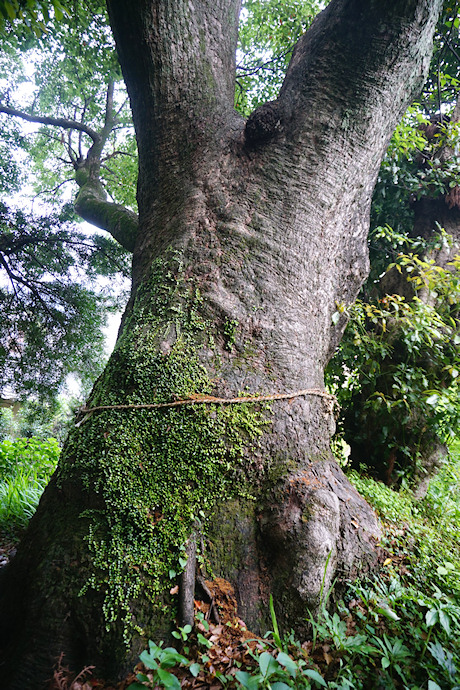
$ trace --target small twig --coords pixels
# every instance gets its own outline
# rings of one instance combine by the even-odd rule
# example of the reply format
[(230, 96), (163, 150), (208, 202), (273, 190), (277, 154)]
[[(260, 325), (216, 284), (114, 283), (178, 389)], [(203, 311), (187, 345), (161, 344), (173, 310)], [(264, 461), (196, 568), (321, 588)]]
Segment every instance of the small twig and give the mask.
[(55, 193), (63, 186), (71, 182), (75, 182), (73, 178), (67, 178), (55, 186), (54, 188), (50, 189), (46, 189), (41, 191), (33, 197), (32, 203), (40, 196), (44, 195), (45, 194), (51, 194)]
[(454, 49), (449, 40), (450, 39), (446, 39), (446, 43), (448, 47), (454, 55), (459, 62), (460, 62), (460, 56), (456, 50)]

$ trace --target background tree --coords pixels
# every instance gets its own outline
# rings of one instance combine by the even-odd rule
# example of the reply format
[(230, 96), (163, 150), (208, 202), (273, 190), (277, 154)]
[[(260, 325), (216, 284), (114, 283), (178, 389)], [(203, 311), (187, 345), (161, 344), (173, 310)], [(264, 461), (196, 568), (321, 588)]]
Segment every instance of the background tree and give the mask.
[(329, 367), (331, 380), (336, 382), (343, 409), (343, 430), (351, 445), (351, 459), (355, 466), (364, 463), (379, 477), (390, 483), (404, 477), (414, 484), (418, 496), (422, 496), (432, 475), (447, 456), (447, 442), (455, 436), (459, 424), (458, 377), (460, 358), (459, 311), (459, 260), (460, 240), (457, 198), (459, 178), (458, 155), (458, 122), (460, 113), (457, 101), (460, 69), (457, 8), (447, 3), (438, 23), (432, 68), (424, 89), (396, 131), (380, 171), (372, 206), (370, 242), (371, 272), (362, 292), (362, 301), (352, 308), (353, 317), (335, 359)]
[[(130, 121), (117, 81), (121, 79), (105, 14), (100, 12), (100, 4), (93, 2), (82, 8), (77, 4), (71, 17), (60, 11), (58, 2), (50, 13), (39, 4), (16, 7), (18, 21), (3, 27), (0, 37), (2, 43), (1, 76), (4, 126), (0, 159), (4, 174), (1, 197), (11, 206), (17, 205), (17, 195), (21, 192), (23, 200), (40, 192), (40, 215), (10, 210), (2, 203), (0, 247), (1, 292), (0, 296), (2, 391), (24, 398), (39, 397), (43, 411), (48, 408), (69, 373), (77, 375), (86, 389), (101, 371), (105, 359), (102, 330), (110, 310), (120, 309), (123, 302), (123, 277), (128, 274), (128, 254), (121, 249), (123, 221), (137, 225), (136, 213), (108, 198), (101, 180), (114, 176), (114, 153), (121, 133), (120, 150), (126, 158), (136, 158), (132, 135), (125, 137)], [(120, 242), (78, 230), (66, 190), (70, 170), (78, 193), (76, 206), (83, 217), (102, 227), (109, 226)], [(118, 197), (134, 204), (134, 194), (126, 182), (131, 166), (125, 165), (125, 178), (117, 179)], [(19, 127), (24, 120), (34, 123), (52, 122), (50, 126), (27, 131)], [(29, 14), (34, 34), (24, 23)], [(44, 217), (43, 202), (51, 212)]]
[(12, 212), (4, 204), (0, 208), (0, 273), (2, 280), (0, 291), (0, 365), (2, 372), (1, 395), (14, 392), (15, 396), (24, 399), (33, 396), (49, 401), (57, 395), (68, 374), (76, 374), (86, 388), (100, 372), (104, 359), (104, 338), (102, 329), (106, 324), (108, 312), (120, 308), (120, 293), (101, 285), (101, 280), (119, 278), (128, 273), (126, 255), (117, 244), (99, 235), (88, 236), (75, 229), (75, 225), (63, 216), (32, 218), (20, 211)]
[(14, 27), (18, 20), (21, 20), (27, 28), (26, 30), (31, 30), (38, 36), (47, 31), (47, 25), (50, 21), (51, 15), (60, 20), (64, 17), (66, 10), (60, 0), (30, 0), (27, 2), (21, 2), (21, 0), (0, 0), (0, 16), (2, 17), (1, 32), (9, 31)]
[(423, 82), (429, 63), (432, 38), (441, 3), (426, 0), (380, 3), (333, 0), (296, 45), (278, 99), (257, 108), (246, 121), (233, 110), (238, 2), (113, 1), (108, 6), (120, 60), (129, 92), (139, 151), (139, 224), (133, 256), (133, 289), (117, 346), (61, 456), (60, 463), (14, 560), (3, 577), (1, 606), (11, 689), (50, 676), (50, 658), (65, 650), (73, 667), (95, 660), (103, 673), (115, 675), (133, 659), (144, 633), (157, 639), (167, 634), (175, 614), (170, 583), (184, 567), (180, 617), (189, 620), (195, 576), (193, 555), (200, 544), (213, 570), (235, 584), (243, 618), (256, 630), (263, 627), (266, 595), (273, 591), (282, 625), (302, 629), (308, 608), (314, 609), (336, 576), (353, 576), (373, 560), (373, 538), (380, 533), (374, 514), (348, 483), (330, 455), (329, 444), (334, 428), (333, 411), (323, 385), (323, 370), (343, 331), (331, 320), (338, 303), (353, 301), (368, 269), (367, 236), (370, 199), (380, 162), (394, 127)]
[(271, 0), (246, 0), (243, 4), (238, 36), (235, 106), (237, 110), (247, 117), (259, 105), (276, 98), (286, 72), (295, 45), (301, 36), (310, 26), (313, 19), (327, 2), (323, 3), (312, 0), (300, 3), (295, 0), (286, 0), (282, 3)]
[[(26, 138), (26, 145), (34, 178), (32, 182), (42, 201), (56, 205), (68, 200), (68, 185), (77, 190), (74, 207), (80, 217), (109, 232), (127, 250), (132, 251), (137, 222), (134, 191), (135, 187), (136, 153), (126, 95), (105, 13), (97, 0), (82, 5), (77, 2), (73, 11), (53, 23), (53, 29), (34, 39), (29, 32), (24, 36), (9, 33), (2, 39), (9, 49), (3, 59), (3, 94), (0, 113), (43, 126)], [(25, 64), (31, 61), (35, 65), (32, 77), (25, 72)]]

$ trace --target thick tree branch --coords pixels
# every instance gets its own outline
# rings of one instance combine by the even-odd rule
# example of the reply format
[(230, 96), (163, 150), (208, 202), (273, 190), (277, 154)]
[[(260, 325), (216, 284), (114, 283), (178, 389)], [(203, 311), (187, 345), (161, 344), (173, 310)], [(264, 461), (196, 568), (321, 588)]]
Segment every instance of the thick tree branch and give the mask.
[[(158, 199), (162, 196), (161, 186), (171, 190), (170, 175), (175, 177), (190, 164), (190, 156), (212, 142), (211, 132), (222, 126), (223, 121), (236, 117), (234, 112), (235, 62), (240, 0), (197, 0), (192, 3), (187, 0), (143, 0), (135, 6), (125, 0), (108, 0), (107, 5), (121, 64), (131, 101), (139, 152), (140, 183), (137, 196)], [(157, 166), (165, 141), (170, 149), (167, 174)]]
[(106, 193), (99, 180), (89, 178), (82, 185), (75, 201), (75, 209), (81, 218), (110, 233), (115, 240), (126, 250), (132, 252), (134, 248), (138, 227), (138, 218), (136, 214), (122, 205), (108, 201)]
[(94, 143), (100, 140), (100, 134), (87, 125), (77, 121), (65, 118), (58, 118), (46, 116), (31, 115), (22, 111), (0, 104), (0, 112), (11, 116), (18, 117), (26, 121), (34, 123), (60, 127), (66, 129), (73, 129), (87, 134), (91, 138)]
[(116, 116), (114, 112), (114, 82), (110, 80), (107, 90), (104, 120), (104, 126), (88, 152), (85, 161), (77, 161), (75, 178), (80, 187), (80, 190), (75, 201), (75, 210), (83, 219), (102, 229), (106, 230), (122, 247), (131, 252), (133, 251), (137, 234), (138, 224), (138, 219), (136, 214), (122, 205), (108, 201), (106, 192), (100, 180), (100, 172), (102, 152), (116, 122)]
[[(324, 127), (337, 128), (339, 137), (362, 136), (356, 129), (356, 123), (367, 124), (368, 131), (378, 131), (379, 123), (389, 104), (394, 115), (386, 120), (386, 131), (382, 133), (382, 153), (397, 122), (407, 105), (408, 97), (406, 84), (411, 83), (413, 98), (422, 86), (429, 64), (433, 30), (442, 4), (440, 0), (393, 0), (383, 3), (360, 0), (332, 0), (325, 10), (318, 15), (311, 27), (297, 43), (278, 99), (272, 103), (257, 109), (249, 119), (246, 131), (248, 142), (267, 141), (282, 132), (297, 137), (302, 132), (311, 137), (311, 123), (321, 119)], [(394, 46), (397, 42), (400, 46), (400, 53), (395, 61)], [(364, 123), (362, 116), (368, 108), (372, 109)], [(399, 86), (389, 92), (388, 86), (392, 83)], [(399, 76), (404, 73), (407, 77), (400, 81)]]
[(86, 157), (88, 163), (91, 169), (91, 177), (99, 177), (100, 163), (103, 149), (111, 133), (116, 122), (116, 118), (113, 109), (114, 83), (112, 79), (109, 83), (107, 88), (106, 103), (104, 118), (104, 125), (102, 129), (98, 134), (97, 140), (93, 140), (93, 144), (89, 150)]

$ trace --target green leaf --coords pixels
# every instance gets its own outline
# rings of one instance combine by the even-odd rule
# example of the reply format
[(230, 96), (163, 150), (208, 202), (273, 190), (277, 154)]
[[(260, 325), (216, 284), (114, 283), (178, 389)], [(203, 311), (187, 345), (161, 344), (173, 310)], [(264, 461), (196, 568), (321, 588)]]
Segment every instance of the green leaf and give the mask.
[(60, 22), (63, 20), (64, 16), (64, 14), (61, 8), (55, 4), (54, 5), (54, 14), (57, 21)]
[(436, 609), (429, 609), (425, 615), (426, 625), (430, 627), (434, 625), (438, 622), (439, 618), (438, 610)]
[(437, 394), (433, 394), (426, 399), (426, 404), (430, 405), (431, 406), (435, 406), (437, 403), (439, 399), (439, 395)]
[(381, 606), (375, 608), (376, 612), (382, 615), (391, 620), (397, 621), (401, 618), (391, 609), (387, 606), (383, 605), (379, 605)]
[(17, 13), (14, 7), (11, 3), (6, 0), (4, 0), (3, 4), (6, 11), (10, 19), (12, 20), (16, 19), (17, 15)]
[(208, 649), (212, 648), (213, 644), (212, 642), (202, 635), (202, 633), (198, 633), (197, 636), (198, 642), (203, 645), (207, 647)]
[(441, 687), (435, 682), (431, 680), (428, 680), (428, 690), (441, 690)]
[(258, 660), (261, 673), (264, 679), (268, 679), (274, 673), (279, 669), (279, 665), (270, 653), (266, 652), (262, 652)]
[(275, 612), (274, 605), (273, 597), (270, 593), (269, 602), (269, 606), (272, 623), (273, 629), (273, 636), (275, 643), (278, 647), (281, 647), (281, 640)]
[(158, 668), (157, 673), (158, 677), (166, 690), (180, 690), (181, 686), (180, 682), (177, 677), (165, 670)]
[(154, 657), (151, 653), (147, 651), (143, 651), (139, 657), (145, 667), (154, 670), (158, 669), (158, 664)]
[(294, 677), (296, 676), (298, 669), (297, 663), (287, 654), (281, 651), (276, 658), (277, 662), (286, 668), (286, 669), (291, 676)]
[(194, 663), (189, 666), (190, 673), (195, 677), (197, 677), (201, 669), (201, 665), (198, 663)]
[(390, 665), (390, 661), (388, 657), (384, 656), (383, 658), (382, 656), (381, 662), (382, 668), (385, 669), (389, 667)]
[(182, 664), (187, 665), (189, 661), (188, 659), (179, 653), (176, 649), (172, 647), (168, 647), (163, 650), (161, 655), (160, 662), (162, 667), (171, 667), (178, 664)]
[(235, 677), (242, 686), (248, 690), (258, 690), (260, 687), (260, 682), (262, 679), (259, 673), (258, 675), (252, 676), (248, 673), (244, 671), (238, 671), (235, 673)]
[(450, 624), (450, 619), (448, 615), (442, 610), (440, 610), (439, 613), (439, 620), (441, 625), (448, 635), (450, 636), (451, 631)]
[(322, 676), (316, 671), (312, 669), (305, 669), (302, 674), (310, 678), (319, 685), (323, 687), (327, 687), (327, 685)]

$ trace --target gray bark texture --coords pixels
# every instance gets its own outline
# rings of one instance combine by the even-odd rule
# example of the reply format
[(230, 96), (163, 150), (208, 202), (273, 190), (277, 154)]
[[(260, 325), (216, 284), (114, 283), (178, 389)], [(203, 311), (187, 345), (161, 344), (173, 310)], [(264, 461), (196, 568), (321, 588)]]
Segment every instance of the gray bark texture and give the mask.
[[(336, 424), (329, 400), (318, 393), (295, 395), (299, 391), (323, 391), (323, 370), (343, 332), (330, 321), (337, 304), (353, 301), (368, 270), (367, 237), (370, 200), (381, 159), (396, 123), (422, 84), (429, 65), (433, 32), (442, 1), (438, 0), (332, 0), (297, 46), (277, 100), (256, 110), (247, 122), (233, 110), (235, 61), (239, 0), (109, 0), (108, 8), (132, 108), (139, 151), (139, 223), (133, 257), (133, 289), (116, 348), (106, 372), (96, 384), (87, 406), (173, 401), (202, 393), (226, 399), (248, 394), (288, 396), (257, 407), (267, 422), (256, 442), (244, 450), (235, 481), (245, 489), (234, 492), (228, 482), (208, 509), (214, 479), (205, 469), (221, 438), (207, 445), (206, 431), (231, 404), (204, 415), (197, 441), (185, 442), (196, 406), (152, 411), (105, 410), (87, 414), (68, 439), (60, 464), (12, 564), (2, 576), (0, 602), (6, 662), (2, 676), (10, 689), (40, 687), (36, 681), (50, 676), (51, 660), (64, 650), (66, 663), (75, 669), (94, 662), (100, 675), (115, 677), (132, 664), (147, 636), (162, 640), (174, 624), (170, 615), (155, 613), (142, 588), (129, 601), (135, 622), (145, 630), (145, 637), (131, 638), (126, 649), (117, 619), (107, 625), (102, 612), (104, 590), (84, 587), (94, 570), (106, 572), (106, 588), (114, 571), (90, 548), (93, 512), (108, 525), (99, 546), (113, 540), (120, 510), (126, 526), (134, 519), (135, 504), (121, 501), (129, 479), (114, 481), (116, 462), (134, 468), (129, 481), (138, 488), (139, 508), (151, 522), (153, 541), (167, 518), (168, 491), (179, 505), (204, 486), (190, 513), (187, 550), (200, 505), (208, 522), (202, 539), (211, 571), (234, 584), (243, 620), (257, 633), (266, 627), (269, 594), (273, 594), (281, 627), (305, 630), (308, 610), (315, 611), (334, 579), (352, 577), (373, 566), (380, 528), (374, 513), (349, 483), (333, 459), (328, 446)], [(117, 558), (152, 547), (133, 529)], [(237, 442), (230, 432), (224, 438), (229, 453), (219, 463), (232, 473)], [(153, 268), (162, 264), (165, 283), (177, 286), (170, 291), (152, 282)], [(146, 589), (152, 575), (145, 560), (133, 558), (132, 568), (143, 571)], [(194, 294), (192, 306), (178, 287), (180, 279)], [(155, 503), (148, 504), (147, 486), (154, 475)], [(198, 363), (199, 376), (186, 368), (193, 355)], [(171, 446), (173, 437), (185, 439), (182, 452)], [(169, 464), (161, 475), (154, 474), (167, 454)], [(174, 367), (183, 345), (190, 356)], [(170, 586), (157, 595), (168, 606)], [(133, 431), (125, 432), (127, 420), (140, 420)], [(199, 387), (205, 371), (209, 387)], [(168, 473), (163, 493), (157, 488)], [(187, 567), (182, 583), (191, 581)]]

